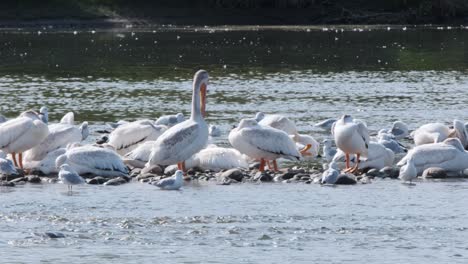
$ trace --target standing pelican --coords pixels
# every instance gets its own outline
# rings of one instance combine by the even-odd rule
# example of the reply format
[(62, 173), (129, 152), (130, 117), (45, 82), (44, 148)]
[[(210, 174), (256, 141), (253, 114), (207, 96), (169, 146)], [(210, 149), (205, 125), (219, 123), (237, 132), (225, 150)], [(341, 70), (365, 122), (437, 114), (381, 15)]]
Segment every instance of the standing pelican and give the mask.
[[(345, 153), (346, 161), (346, 172), (355, 173), (359, 168), (359, 160), (361, 155), (366, 156), (368, 151), (369, 145), (370, 140), (368, 130), (364, 123), (355, 121), (350, 115), (344, 115), (336, 122), (332, 128), (333, 135), (337, 146), (340, 149)], [(349, 164), (349, 154), (356, 154), (356, 159), (357, 161), (354, 167), (351, 168)]]
[(177, 163), (179, 170), (185, 171), (184, 161), (191, 157), (194, 154), (200, 151), (206, 144), (208, 140), (208, 127), (204, 119), (206, 103), (206, 94), (209, 76), (207, 72), (203, 70), (199, 70), (194, 77), (193, 83), (192, 106), (191, 115), (190, 119), (176, 125), (170, 128), (157, 139), (151, 153), (147, 165), (169, 165)]
[(296, 148), (294, 141), (283, 131), (267, 126), (260, 126), (255, 119), (242, 119), (238, 127), (232, 130), (229, 135), (229, 140), (232, 146), (242, 153), (247, 155), (252, 158), (261, 160), (259, 170), (264, 171), (265, 164), (267, 160), (273, 160), (274, 169), (278, 171), (276, 160), (281, 157), (292, 160), (301, 160), (301, 154)]
[(23, 168), (22, 157), (22, 152), (38, 145), (48, 136), (49, 132), (47, 124), (42, 121), (41, 115), (33, 111), (26, 111), (17, 118), (8, 121), (4, 123), (0, 124), (0, 150), (2, 150), (6, 153), (11, 153), (13, 161), (17, 168), (18, 164), (16, 160), (16, 153), (19, 153), (18, 161), (20, 168)]

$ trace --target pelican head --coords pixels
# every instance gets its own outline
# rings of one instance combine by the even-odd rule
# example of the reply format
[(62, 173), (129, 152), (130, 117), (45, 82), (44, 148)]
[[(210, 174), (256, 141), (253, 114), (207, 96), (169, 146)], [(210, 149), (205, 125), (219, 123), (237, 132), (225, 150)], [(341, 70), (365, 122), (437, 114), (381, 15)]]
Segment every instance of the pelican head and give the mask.
[(80, 127), (80, 129), (82, 136), (82, 140), (85, 140), (89, 135), (89, 133), (88, 122), (83, 122)]
[(48, 108), (44, 106), (40, 108), (39, 115), (40, 119), (46, 124), (48, 124)]
[(205, 114), (206, 106), (206, 96), (209, 77), (208, 72), (204, 70), (200, 70), (195, 73), (193, 86), (194, 88), (194, 94), (199, 92), (200, 98), (200, 110), (203, 117), (205, 117), (206, 113)]
[(255, 116), (255, 120), (258, 122), (260, 122), (265, 116), (266, 115), (262, 112), (257, 112)]

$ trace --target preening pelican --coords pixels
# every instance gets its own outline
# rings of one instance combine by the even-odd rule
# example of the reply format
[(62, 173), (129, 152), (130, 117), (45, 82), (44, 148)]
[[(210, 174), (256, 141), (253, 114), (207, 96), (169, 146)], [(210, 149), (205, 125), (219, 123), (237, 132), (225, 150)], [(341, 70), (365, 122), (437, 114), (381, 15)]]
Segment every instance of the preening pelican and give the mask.
[(106, 177), (111, 177), (128, 176), (128, 169), (124, 164), (119, 155), (113, 151), (108, 149), (89, 145), (85, 145), (87, 146), (75, 147), (67, 150), (65, 154), (59, 156), (56, 160), (56, 167), (58, 168), (65, 163), (69, 165), (79, 174), (91, 174)]
[(205, 70), (200, 70), (194, 75), (192, 101), (192, 110), (190, 119), (176, 125), (170, 128), (156, 140), (155, 145), (150, 155), (148, 166), (155, 165), (169, 165), (177, 163), (179, 170), (185, 171), (184, 165), (184, 161), (205, 147), (208, 140), (208, 127), (204, 119), (206, 103), (206, 93), (209, 75)]
[[(333, 134), (337, 147), (342, 150), (345, 154), (346, 162), (346, 171), (354, 173), (359, 169), (359, 160), (361, 155), (367, 156), (369, 145), (370, 140), (368, 130), (365, 124), (361, 122), (356, 122), (352, 117), (348, 115), (343, 115), (339, 120), (335, 122), (332, 128)], [(357, 158), (356, 159), (357, 161), (354, 167), (350, 168), (349, 161), (349, 154), (356, 154)]]
[(396, 165), (401, 166), (406, 164), (409, 159), (412, 159), (417, 170), (417, 174), (421, 175), (424, 170), (431, 167), (438, 167), (443, 169), (448, 172), (458, 172), (468, 168), (468, 152), (464, 150), (463, 146), (458, 138), (448, 138), (442, 142), (417, 146), (409, 151), (408, 154)]
[(319, 152), (320, 144), (311, 136), (303, 134), (296, 134), (294, 135), (290, 135), (291, 138), (296, 142), (296, 146), (297, 148), (300, 152), (304, 159), (305, 158), (312, 159), (318, 156)]
[(152, 121), (148, 120), (140, 120), (129, 123), (121, 125), (111, 132), (109, 136), (109, 145), (113, 146), (118, 154), (124, 155), (131, 151), (137, 147), (141, 144), (146, 141), (154, 141), (166, 131), (168, 127), (161, 125), (154, 125)]
[[(368, 151), (366, 157), (360, 157), (358, 168), (359, 169), (374, 168), (379, 170), (387, 166), (392, 166), (394, 161), (395, 155), (392, 151), (381, 144), (376, 142), (369, 142), (368, 146)], [(342, 161), (345, 157), (345, 153), (341, 150), (333, 157), (333, 162), (337, 162)], [(355, 160), (351, 159), (351, 162), (355, 163)]]
[(229, 140), (232, 146), (242, 153), (247, 155), (252, 158), (261, 160), (259, 171), (264, 171), (265, 160), (274, 160), (275, 170), (278, 170), (276, 162), (276, 159), (280, 158), (284, 158), (292, 160), (301, 160), (301, 155), (297, 149), (294, 142), (284, 131), (266, 126), (260, 126), (255, 119), (242, 119), (238, 127), (232, 130), (229, 135)]
[(19, 153), (19, 167), (23, 169), (22, 156), (22, 152), (34, 147), (41, 143), (49, 134), (49, 130), (46, 124), (42, 120), (40, 115), (33, 111), (26, 111), (17, 118), (8, 121), (4, 123), (0, 124), (0, 149), (6, 153), (11, 153), (14, 164), (18, 167), (18, 164), (16, 160), (16, 153)]
[(165, 115), (158, 118), (155, 122), (156, 125), (164, 125), (170, 127), (171, 127), (179, 123), (183, 122), (185, 118), (184, 117), (182, 113), (179, 113), (175, 115)]

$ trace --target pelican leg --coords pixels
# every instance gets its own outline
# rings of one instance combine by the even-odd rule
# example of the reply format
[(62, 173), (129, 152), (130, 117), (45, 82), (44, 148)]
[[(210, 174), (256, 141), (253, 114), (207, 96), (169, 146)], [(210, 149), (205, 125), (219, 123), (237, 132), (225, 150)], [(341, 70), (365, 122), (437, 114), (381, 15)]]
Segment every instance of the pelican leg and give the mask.
[(350, 166), (349, 158), (349, 154), (347, 153), (345, 153), (346, 166), (346, 170), (345, 168), (344, 172), (347, 172), (351, 170), (352, 168)]
[(19, 167), (18, 166), (15, 156), (16, 158), (16, 153), (14, 152), (10, 154), (12, 155), (12, 157), (15, 167)]
[(266, 160), (266, 164), (267, 164), (269, 170), (271, 171), (272, 170), (272, 166), (270, 162), (270, 160)]
[(185, 161), (181, 162), (182, 168), (182, 170), (185, 174), (186, 169), (185, 165)]
[(19, 165), (22, 170), (23, 168), (23, 166), (22, 153), (19, 153)]
[(177, 163), (178, 170), (182, 170), (183, 172), (182, 167), (182, 163), (180, 162)]
[(354, 174), (355, 173), (359, 171), (359, 164), (360, 158), (360, 154), (357, 154), (357, 158), (356, 156), (357, 159), (356, 164), (349, 172)]
[(265, 171), (265, 161), (262, 157), (260, 161), (259, 171), (261, 172)]
[(273, 160), (274, 171), (276, 172), (279, 171), (278, 168), (277, 161), (275, 160)]

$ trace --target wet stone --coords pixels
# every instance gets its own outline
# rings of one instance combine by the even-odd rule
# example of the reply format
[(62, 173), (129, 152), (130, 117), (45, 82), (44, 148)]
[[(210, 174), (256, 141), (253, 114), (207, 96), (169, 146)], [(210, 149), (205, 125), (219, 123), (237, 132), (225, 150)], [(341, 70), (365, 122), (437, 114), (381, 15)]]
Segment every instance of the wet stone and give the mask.
[(340, 185), (352, 185), (357, 183), (357, 182), (354, 176), (349, 174), (340, 174), (335, 184)]
[(388, 177), (394, 179), (398, 178), (399, 174), (399, 168), (396, 168), (387, 166), (380, 170), (381, 174), (378, 176), (384, 177)]
[(53, 239), (61, 238), (65, 238), (65, 235), (63, 233), (57, 232), (45, 232), (45, 236), (46, 236)]
[(155, 177), (159, 177), (159, 175), (148, 173), (144, 174), (141, 174), (136, 177), (136, 180), (142, 181), (141, 180)]
[(8, 182), (17, 183), (22, 181), (26, 182), (28, 179), (25, 177), (20, 177), (16, 178), (12, 180), (11, 180)]
[(270, 176), (270, 174), (266, 172), (260, 172), (260, 171), (256, 173), (253, 179), (254, 181), (269, 182), (273, 180), (272, 176)]
[(1, 181), (0, 184), (1, 187), (14, 187), (15, 185), (15, 183), (11, 181), (7, 182), (5, 181)]
[(296, 171), (291, 171), (293, 170), (289, 171), (283, 174), (282, 177), (284, 179), (290, 179), (294, 177), (298, 172)]
[(127, 180), (126, 179), (122, 177), (117, 177), (119, 178), (116, 178), (109, 180), (108, 181), (104, 183), (104, 185), (109, 186), (115, 186), (127, 183)]
[(31, 176), (27, 176), (27, 181), (30, 183), (41, 183), (41, 178), (39, 176), (35, 175), (29, 175)]
[(468, 169), (466, 169), (462, 171), (461, 176), (467, 178), (468, 178)]
[(107, 182), (108, 180), (109, 179), (100, 176), (96, 176), (98, 177), (95, 177), (87, 181), (89, 182), (86, 183), (91, 184), (103, 184)]
[(242, 170), (234, 168), (226, 171), (222, 173), (221, 172), (220, 178), (222, 179), (226, 179), (228, 178), (234, 180), (238, 182), (242, 182), (242, 181), (244, 177), (244, 173)]
[(380, 171), (374, 168), (373, 168), (369, 170), (368, 170), (366, 174), (367, 175), (373, 177), (377, 177), (381, 174)]
[(447, 178), (447, 173), (444, 169), (437, 167), (433, 167), (425, 169), (422, 175), (423, 178), (435, 178), (433, 179)]
[(260, 166), (260, 163), (259, 162), (255, 162), (249, 165), (249, 170), (253, 170), (256, 169), (258, 170)]
[(160, 166), (156, 165), (153, 165), (149, 167), (146, 167), (140, 170), (140, 174), (146, 174), (151, 173), (149, 174), (163, 175), (164, 173), (164, 172)]
[(143, 169), (138, 168), (134, 168), (131, 172), (130, 176), (133, 177), (135, 177), (141, 174), (141, 170)]

